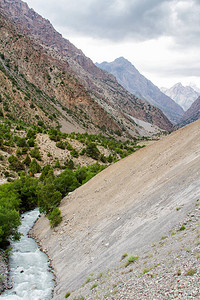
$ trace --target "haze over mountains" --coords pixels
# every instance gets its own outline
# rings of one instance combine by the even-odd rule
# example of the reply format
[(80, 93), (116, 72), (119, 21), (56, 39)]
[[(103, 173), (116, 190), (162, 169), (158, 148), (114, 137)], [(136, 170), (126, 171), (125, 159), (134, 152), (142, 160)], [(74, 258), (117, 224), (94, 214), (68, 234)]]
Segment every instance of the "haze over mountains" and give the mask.
[[(135, 123), (133, 118), (139, 119), (161, 129), (169, 131), (173, 128), (171, 123), (163, 113), (157, 108), (142, 100), (126, 91), (117, 81), (114, 76), (98, 68), (79, 50), (57, 32), (50, 23), (27, 6), (27, 4), (19, 0), (2, 0), (0, 4), (1, 11), (1, 25), (4, 29), (1, 33), (1, 38), (4, 42), (0, 44), (0, 51), (2, 55), (0, 62), (4, 73), (7, 77), (7, 96), (13, 99), (8, 104), (11, 116), (15, 115), (19, 118), (28, 119), (28, 115), (31, 114), (35, 122), (35, 114), (39, 120), (46, 123), (50, 123), (49, 116), (49, 111), (55, 125), (62, 126), (62, 131), (83, 131), (87, 130), (112, 132), (129, 136), (140, 135), (140, 127)], [(141, 135), (149, 135), (149, 131), (144, 129)], [(13, 88), (14, 79), (19, 89)], [(5, 107), (2, 107), (3, 114), (6, 115)], [(1, 80), (5, 80), (3, 75)], [(14, 96), (13, 89), (16, 91)], [(40, 92), (37, 98), (38, 91)]]
[(180, 83), (175, 84), (175, 85), (168, 89), (164, 88), (161, 89), (163, 93), (164, 93), (171, 98), (184, 109), (184, 111), (188, 110), (194, 101), (199, 97), (200, 93), (200, 92), (198, 92), (190, 86), (184, 86)]
[(180, 118), (182, 117), (184, 113), (183, 109), (170, 98), (161, 92), (157, 86), (156, 86), (149, 80), (139, 73), (139, 71), (126, 59), (122, 57), (115, 59), (112, 63), (104, 62), (100, 64), (96, 63), (96, 65), (102, 69), (107, 71), (114, 75), (117, 79), (119, 83), (131, 93), (146, 100), (153, 105), (161, 109), (171, 122), (175, 124), (179, 122)]

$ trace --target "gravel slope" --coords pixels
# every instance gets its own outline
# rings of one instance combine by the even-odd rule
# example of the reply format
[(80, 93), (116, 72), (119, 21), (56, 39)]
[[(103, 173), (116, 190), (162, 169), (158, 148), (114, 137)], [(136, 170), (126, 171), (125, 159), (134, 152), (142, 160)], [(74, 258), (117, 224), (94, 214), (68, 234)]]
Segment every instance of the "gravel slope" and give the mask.
[[(114, 270), (118, 267), (121, 256), (126, 252), (141, 256), (143, 252), (155, 242), (159, 240), (182, 222), (187, 218), (187, 214), (193, 210), (199, 197), (200, 191), (200, 121), (196, 122), (173, 133), (169, 136), (139, 151), (106, 169), (86, 184), (75, 191), (63, 200), (60, 207), (62, 212), (63, 220), (58, 228), (51, 230), (46, 219), (42, 216), (34, 227), (33, 233), (53, 261), (53, 265), (57, 278), (57, 284), (53, 299), (63, 299), (66, 292), (76, 289), (85, 282), (89, 274), (105, 273), (107, 269)], [(124, 296), (115, 299), (131, 299), (128, 293), (125, 297), (129, 285), (126, 283), (121, 287), (124, 291)], [(175, 251), (175, 243), (171, 242), (170, 251)], [(147, 295), (141, 295), (141, 299), (149, 299)], [(162, 293), (157, 299), (165, 298)], [(162, 253), (163, 259), (167, 254)], [(141, 290), (145, 289), (142, 284)]]

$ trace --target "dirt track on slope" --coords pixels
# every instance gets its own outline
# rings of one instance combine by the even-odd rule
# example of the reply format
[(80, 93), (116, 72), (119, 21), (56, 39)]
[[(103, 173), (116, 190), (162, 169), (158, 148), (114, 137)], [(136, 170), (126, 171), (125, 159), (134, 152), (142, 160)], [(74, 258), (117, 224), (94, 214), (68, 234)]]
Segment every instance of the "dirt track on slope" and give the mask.
[(200, 121), (196, 122), (141, 150), (111, 166), (96, 176), (86, 184), (75, 191), (64, 199), (61, 204), (63, 220), (60, 226), (52, 231), (49, 227), (48, 220), (43, 217), (39, 219), (34, 228), (34, 234), (37, 239), (46, 250), (53, 261), (53, 265), (57, 278), (57, 285), (55, 291), (54, 299), (63, 299), (66, 291), (75, 288), (84, 282), (91, 272), (102, 272), (106, 269), (114, 267), (123, 253), (127, 252), (137, 254), (145, 247), (169, 232), (173, 226), (181, 222), (199, 197), (200, 189)]

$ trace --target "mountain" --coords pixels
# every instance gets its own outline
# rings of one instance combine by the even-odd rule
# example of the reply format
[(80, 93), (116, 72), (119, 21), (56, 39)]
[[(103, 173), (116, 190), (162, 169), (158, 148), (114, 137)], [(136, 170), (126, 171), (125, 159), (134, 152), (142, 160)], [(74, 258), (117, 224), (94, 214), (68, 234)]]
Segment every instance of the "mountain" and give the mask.
[(182, 118), (181, 117), (180, 124), (177, 126), (181, 127), (193, 122), (199, 119), (200, 119), (200, 96), (195, 100), (197, 101), (194, 101), (190, 108), (186, 111)]
[(80, 131), (88, 128), (96, 132), (104, 123), (104, 127), (113, 131), (120, 131), (121, 129), (117, 122), (96, 102), (91, 97), (83, 85), (77, 80), (68, 63), (61, 60), (48, 54), (39, 43), (25, 35), (7, 14), (6, 9), (0, 9), (0, 26), (4, 29), (0, 31), (0, 38), (2, 42), (0, 45), (0, 78), (2, 83), (0, 87), (1, 103), (1, 114), (11, 119), (20, 119), (21, 121), (35, 123), (42, 122), (48, 126), (61, 126), (64, 130), (73, 131)]
[(197, 92), (200, 94), (200, 88), (194, 83), (192, 82), (188, 85), (191, 87)]
[(120, 84), (131, 93), (146, 100), (153, 105), (154, 105), (163, 111), (163, 112), (168, 118), (172, 123), (176, 124), (184, 113), (183, 109), (170, 98), (161, 92), (157, 86), (156, 86), (149, 80), (139, 73), (139, 72), (126, 58), (120, 57), (110, 63), (104, 62), (100, 64), (96, 63), (98, 67), (109, 72), (115, 76)]
[[(133, 117), (156, 126), (163, 130), (171, 131), (173, 127), (171, 123), (160, 110), (126, 91), (116, 80), (114, 76), (98, 68), (78, 49), (67, 40), (62, 37), (53, 27), (50, 22), (39, 15), (25, 3), (19, 0), (2, 0), (0, 4), (1, 11), (6, 21), (11, 23), (16, 36), (23, 40), (21, 44), (19, 39), (9, 38), (10, 33), (8, 29), (2, 33), (2, 40), (8, 41), (1, 46), (0, 51), (6, 58), (12, 60), (11, 69), (13, 76), (23, 75), (23, 79), (36, 87), (49, 98), (47, 102), (57, 110), (60, 116), (58, 123), (62, 126), (62, 130), (68, 130), (69, 125), (77, 130), (103, 130), (109, 132), (115, 132), (129, 136), (133, 136), (140, 135), (139, 131), (140, 127), (134, 122)], [(12, 67), (16, 65), (18, 66), (18, 75), (13, 73), (17, 71)], [(144, 135), (149, 135), (149, 132), (144, 130)], [(16, 44), (20, 53), (16, 52)], [(23, 43), (23, 49), (19, 49)], [(38, 73), (40, 76), (33, 76)], [(31, 98), (32, 102), (32, 95), (29, 91)], [(73, 122), (73, 126), (68, 123)]]
[(181, 83), (177, 83), (169, 89), (162, 88), (162, 90), (165, 94), (171, 98), (185, 110), (185, 111), (189, 109), (189, 108), (192, 104), (198, 97), (200, 94), (200, 93), (196, 91), (190, 86), (186, 86), (184, 87)]
[[(147, 299), (147, 295), (156, 299), (165, 299), (169, 292), (169, 298), (175, 299), (177, 291), (177, 281), (181, 282), (181, 295), (187, 295), (198, 283), (200, 268), (198, 258), (194, 255), (199, 254), (199, 246), (197, 239), (199, 228), (198, 224), (200, 219), (199, 201), (200, 185), (199, 167), (200, 163), (200, 120), (176, 131), (151, 145), (146, 147), (109, 167), (62, 200), (60, 207), (64, 221), (54, 230), (51, 229), (46, 218), (42, 216), (36, 223), (33, 230), (33, 234), (52, 260), (52, 265), (56, 274), (56, 284), (53, 299), (62, 300), (67, 292), (71, 292), (74, 299), (72, 291), (80, 288), (79, 296), (89, 299)], [(185, 275), (189, 269), (195, 269), (194, 284), (191, 289), (191, 277)], [(113, 282), (108, 279), (118, 272), (120, 276)], [(129, 254), (135, 262), (127, 266)], [(122, 297), (125, 292), (130, 292), (130, 296)], [(117, 290), (113, 297), (114, 283)], [(130, 280), (139, 284), (128, 284)], [(147, 293), (141, 296), (143, 288)], [(104, 289), (107, 282), (110, 286)], [(103, 287), (99, 288), (101, 280)], [(92, 294), (87, 298), (87, 292)], [(166, 281), (172, 283), (166, 285)], [(158, 285), (158, 290), (154, 288)]]

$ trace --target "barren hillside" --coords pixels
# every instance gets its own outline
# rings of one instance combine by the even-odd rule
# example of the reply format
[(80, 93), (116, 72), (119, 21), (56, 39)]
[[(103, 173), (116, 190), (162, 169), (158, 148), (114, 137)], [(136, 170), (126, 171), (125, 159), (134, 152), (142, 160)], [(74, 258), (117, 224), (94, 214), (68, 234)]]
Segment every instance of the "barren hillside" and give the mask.
[[(126, 252), (141, 257), (145, 248), (169, 234), (172, 229), (183, 222), (189, 212), (194, 208), (198, 201), (200, 190), (200, 120), (175, 132), (170, 135), (111, 166), (99, 174), (87, 183), (62, 200), (61, 208), (63, 220), (59, 227), (53, 230), (49, 229), (48, 220), (43, 217), (39, 219), (34, 228), (33, 233), (52, 260), (57, 279), (57, 284), (53, 299), (63, 299), (66, 293), (81, 286), (86, 280), (89, 274), (104, 272), (118, 266), (122, 255)], [(173, 239), (169, 249), (173, 250), (174, 245)], [(169, 254), (164, 253), (161, 260)], [(131, 299), (128, 295), (122, 299)], [(137, 299), (151, 299), (143, 297)], [(199, 226), (198, 221), (195, 230)], [(187, 297), (183, 299), (195, 299)], [(99, 296), (99, 299), (106, 299)], [(187, 289), (187, 284), (183, 287)], [(185, 234), (187, 238), (187, 229)]]

